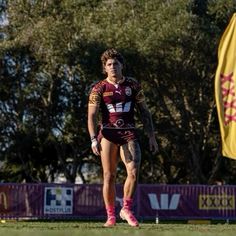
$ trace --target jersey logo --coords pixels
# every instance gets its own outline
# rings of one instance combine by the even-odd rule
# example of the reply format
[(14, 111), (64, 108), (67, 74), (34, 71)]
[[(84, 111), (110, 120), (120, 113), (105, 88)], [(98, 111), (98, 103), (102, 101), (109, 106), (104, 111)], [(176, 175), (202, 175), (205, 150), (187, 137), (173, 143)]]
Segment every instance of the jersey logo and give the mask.
[(106, 104), (107, 108), (110, 113), (123, 112), (129, 112), (131, 107), (131, 102), (128, 102), (124, 104), (122, 103), (110, 104)]
[(121, 91), (117, 90), (115, 90), (115, 93), (119, 93), (117, 94), (121, 95)]
[(132, 91), (130, 87), (126, 87), (125, 89), (125, 93), (127, 96), (131, 96), (132, 95)]
[(103, 95), (103, 97), (109, 96), (113, 96), (113, 92), (104, 92)]

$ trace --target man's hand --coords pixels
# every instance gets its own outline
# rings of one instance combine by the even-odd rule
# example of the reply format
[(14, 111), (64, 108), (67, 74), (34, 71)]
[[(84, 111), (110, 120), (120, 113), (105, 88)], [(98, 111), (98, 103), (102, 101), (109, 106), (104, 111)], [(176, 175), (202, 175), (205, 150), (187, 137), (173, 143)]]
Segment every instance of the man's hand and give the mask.
[(151, 136), (150, 138), (149, 136), (149, 150), (153, 153), (151, 154), (156, 154), (158, 151), (159, 150), (158, 145), (156, 141), (155, 136)]
[(100, 145), (95, 137), (91, 142), (92, 142), (91, 145), (92, 150), (95, 155), (99, 156), (100, 154)]

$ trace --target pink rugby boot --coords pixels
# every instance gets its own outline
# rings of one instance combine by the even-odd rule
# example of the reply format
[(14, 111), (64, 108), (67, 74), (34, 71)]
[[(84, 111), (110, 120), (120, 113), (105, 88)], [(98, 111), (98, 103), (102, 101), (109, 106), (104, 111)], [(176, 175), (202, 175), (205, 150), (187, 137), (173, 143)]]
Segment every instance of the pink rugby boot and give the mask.
[(106, 223), (102, 226), (107, 227), (112, 227), (116, 225), (116, 217), (114, 216), (110, 216), (109, 218), (108, 216)]
[(112, 227), (116, 225), (116, 220), (115, 211), (115, 207), (113, 206), (108, 206), (106, 207), (107, 215), (107, 220), (105, 224), (104, 223), (104, 227)]
[(120, 216), (122, 220), (126, 220), (130, 226), (134, 227), (138, 227), (139, 225), (139, 224), (137, 220), (130, 209), (131, 209), (131, 207), (133, 200), (131, 199), (123, 199), (123, 207), (120, 212)]

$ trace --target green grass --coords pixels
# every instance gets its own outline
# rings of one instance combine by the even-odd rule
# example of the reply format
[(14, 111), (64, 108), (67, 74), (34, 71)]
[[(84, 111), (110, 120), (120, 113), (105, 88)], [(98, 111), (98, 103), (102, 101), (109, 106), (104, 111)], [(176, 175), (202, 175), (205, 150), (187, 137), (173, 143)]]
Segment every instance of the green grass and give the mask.
[(139, 228), (133, 228), (129, 227), (126, 223), (117, 223), (117, 226), (112, 228), (106, 228), (102, 227), (103, 222), (79, 222), (81, 221), (73, 222), (57, 222), (59, 221), (51, 222), (42, 222), (12, 221), (8, 221), (5, 223), (0, 223), (0, 235), (3, 236), (99, 236), (97, 235), (106, 236), (110, 235), (113, 236), (131, 235), (138, 236), (150, 236), (154, 235), (161, 236), (173, 236), (171, 235), (180, 236), (216, 236), (220, 235), (227, 236), (234, 236), (236, 231), (236, 224), (227, 224), (223, 223), (213, 224), (197, 224), (175, 223), (177, 224), (169, 223), (162, 223), (158, 224), (150, 223), (141, 223)]

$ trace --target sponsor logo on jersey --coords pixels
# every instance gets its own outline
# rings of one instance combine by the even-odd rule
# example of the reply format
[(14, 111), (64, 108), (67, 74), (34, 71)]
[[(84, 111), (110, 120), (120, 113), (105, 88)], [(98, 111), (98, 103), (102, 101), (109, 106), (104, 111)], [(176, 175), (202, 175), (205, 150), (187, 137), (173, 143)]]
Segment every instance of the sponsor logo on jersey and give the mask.
[(128, 102), (124, 104), (122, 103), (110, 104), (106, 104), (107, 108), (110, 113), (123, 112), (129, 112), (131, 107), (131, 102)]
[(115, 93), (119, 93), (117, 94), (121, 95), (122, 91), (118, 90), (115, 90)]
[(113, 96), (113, 92), (104, 92), (103, 95), (104, 96), (102, 97)]
[(123, 119), (119, 119), (113, 124), (117, 127), (122, 127), (124, 124), (124, 120)]

